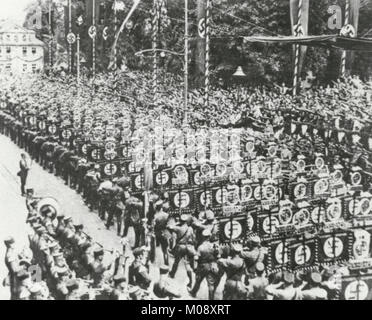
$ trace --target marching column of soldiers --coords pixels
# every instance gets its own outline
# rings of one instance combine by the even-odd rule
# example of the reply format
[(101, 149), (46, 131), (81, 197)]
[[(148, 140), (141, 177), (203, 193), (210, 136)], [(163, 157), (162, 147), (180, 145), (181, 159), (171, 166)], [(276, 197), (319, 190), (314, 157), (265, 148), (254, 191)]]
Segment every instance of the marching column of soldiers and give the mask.
[[(10, 287), (11, 299), (103, 299), (178, 298), (182, 295), (172, 284), (180, 263), (184, 263), (188, 280), (187, 287), (191, 297), (197, 296), (202, 282), (206, 279), (209, 299), (215, 299), (217, 288), (223, 284), (223, 299), (331, 299), (337, 296), (338, 287), (333, 284), (333, 277), (326, 268), (307, 272), (299, 276), (287, 270), (269, 274), (267, 268), (267, 253), (258, 236), (249, 237), (243, 244), (234, 243), (223, 246), (218, 241), (214, 212), (208, 209), (197, 217), (189, 214), (169, 215), (169, 199), (165, 193), (153, 196), (150, 202), (149, 214), (145, 217), (143, 200), (134, 195), (127, 182), (128, 178), (103, 181), (99, 166), (78, 157), (67, 147), (60, 145), (55, 138), (32, 130), (24, 130), (22, 123), (6, 113), (0, 115), (0, 130), (28, 152), (34, 160), (63, 179), (65, 183), (80, 192), (90, 208), (97, 211), (108, 229), (116, 219), (117, 235), (127, 238), (130, 226), (134, 229), (135, 241), (132, 249), (124, 240), (123, 253), (114, 252), (110, 254), (86, 234), (83, 225), (75, 225), (70, 217), (65, 217), (49, 210), (37, 212), (37, 203), (32, 190), (28, 190), (27, 207), (29, 213), (28, 222), (30, 226), (30, 257), (15, 252), (13, 238), (4, 240), (7, 248), (6, 262), (9, 272), (6, 282)], [(318, 151), (329, 160), (331, 165), (343, 168), (345, 180), (349, 178), (353, 166), (359, 165), (363, 170), (363, 190), (368, 190), (371, 185), (370, 174), (372, 154), (369, 150), (371, 117), (366, 114), (355, 114), (362, 124), (347, 117), (349, 109), (341, 110), (336, 119), (335, 114), (313, 114), (306, 109), (286, 108), (279, 110), (267, 108), (257, 108), (253, 105), (250, 111), (238, 126), (256, 125), (258, 132), (264, 127), (274, 132), (276, 126), (283, 129), (280, 147), (283, 158), (314, 157)], [(149, 272), (156, 260), (162, 260), (164, 265), (160, 266), (160, 279), (155, 284)], [(42, 115), (42, 110), (35, 104), (27, 112)], [(265, 154), (265, 143), (255, 145), (259, 155)], [(162, 255), (157, 258), (155, 249), (159, 244)], [(346, 134), (340, 144), (339, 132)], [(18, 106), (9, 102), (9, 111)], [(321, 144), (315, 143), (319, 137), (323, 137)], [(304, 139), (315, 144), (304, 145)], [(36, 275), (29, 272), (36, 266)], [(355, 134), (361, 139), (354, 143)]]
[[(28, 210), (27, 222), (30, 226), (29, 241), (30, 250), (23, 250), (20, 254), (15, 251), (15, 240), (10, 237), (4, 240), (6, 248), (6, 265), (9, 271), (7, 283), (10, 287), (11, 299), (32, 300), (54, 299), (58, 300), (105, 299), (125, 300), (132, 299), (178, 299), (184, 297), (173, 280), (180, 262), (184, 260), (189, 281), (188, 286), (190, 297), (196, 297), (203, 279), (207, 282), (209, 300), (216, 299), (216, 290), (224, 277), (223, 300), (264, 299), (295, 300), (328, 299), (336, 296), (337, 289), (328, 270), (305, 272), (299, 276), (285, 270), (268, 275), (266, 265), (267, 251), (261, 244), (260, 238), (256, 236), (249, 237), (244, 245), (237, 243), (222, 247), (213, 236), (213, 212), (208, 212), (208, 220), (198, 221), (186, 213), (175, 220), (167, 218), (162, 210), (168, 206), (160, 200), (156, 201), (156, 208), (155, 221), (155, 238), (160, 242), (170, 240), (164, 233), (167, 229), (170, 235), (175, 234), (174, 245), (168, 254), (174, 255), (174, 262), (170, 271), (169, 262), (163, 256), (164, 264), (159, 267), (160, 278), (155, 282), (150, 274), (150, 248), (145, 246), (131, 248), (128, 240), (123, 238), (123, 251), (107, 250), (87, 235), (82, 224), (75, 225), (71, 217), (59, 214), (50, 206), (45, 206), (37, 212), (37, 204), (39, 200), (35, 197), (32, 189), (28, 189), (26, 203)], [(201, 229), (202, 230), (197, 243), (196, 236)], [(158, 244), (165, 250), (165, 245)]]

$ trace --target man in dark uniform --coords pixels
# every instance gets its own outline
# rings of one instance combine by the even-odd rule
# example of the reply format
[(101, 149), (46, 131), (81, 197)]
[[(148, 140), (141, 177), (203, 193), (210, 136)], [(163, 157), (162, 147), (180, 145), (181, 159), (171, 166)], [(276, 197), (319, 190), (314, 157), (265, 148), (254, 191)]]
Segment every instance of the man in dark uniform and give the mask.
[(6, 249), (5, 260), (5, 264), (8, 270), (8, 282), (10, 286), (11, 300), (15, 300), (17, 297), (17, 286), (16, 275), (19, 270), (19, 259), (18, 255), (15, 251), (14, 245), (15, 243), (14, 238), (10, 237), (9, 237), (4, 240), (4, 242)]
[(20, 168), (20, 172), (19, 170), (18, 175), (20, 177), (21, 183), (21, 193), (23, 197), (26, 193), (25, 191), (25, 187), (27, 180), (28, 175), (30, 168), (30, 164), (29, 164), (27, 159), (26, 154), (22, 153), (21, 155), (21, 159), (19, 164)]
[(266, 257), (267, 253), (267, 249), (263, 247), (261, 247), (261, 241), (259, 237), (257, 236), (253, 236), (249, 238), (248, 243), (248, 248), (244, 248), (243, 252), (241, 253), (241, 257), (244, 259), (246, 267), (246, 271), (247, 279), (255, 276), (256, 268), (256, 264), (259, 263), (263, 263)]
[(118, 274), (114, 276), (113, 280), (114, 284), (114, 288), (111, 293), (109, 297), (109, 300), (129, 300), (129, 297), (127, 292), (126, 291), (126, 280), (125, 276), (121, 274)]
[(265, 275), (265, 265), (261, 262), (259, 262), (255, 264), (256, 273), (256, 277), (249, 279), (249, 283), (248, 290), (249, 291), (248, 298), (251, 300), (265, 300), (266, 298), (266, 294), (265, 290), (269, 283), (268, 279)]
[(164, 212), (163, 204), (164, 203), (160, 200), (155, 203), (154, 225), (154, 229), (155, 237), (157, 245), (161, 244), (160, 245), (163, 253), (164, 263), (169, 266), (169, 258), (168, 254), (169, 240), (171, 235), (167, 227), (169, 215), (166, 211), (166, 208)]
[(174, 298), (178, 298), (182, 297), (178, 289), (175, 285), (168, 280), (169, 268), (167, 265), (163, 265), (159, 267), (160, 272), (160, 276), (159, 281), (158, 281), (154, 284), (153, 291), (156, 297), (160, 298), (161, 299), (168, 299), (170, 300)]
[(167, 228), (171, 231), (175, 232), (176, 236), (176, 242), (175, 246), (173, 250), (175, 258), (170, 275), (171, 278), (174, 278), (178, 268), (179, 262), (184, 258), (185, 262), (185, 266), (187, 274), (189, 280), (188, 287), (192, 287), (192, 269), (189, 262), (193, 262), (194, 257), (196, 253), (194, 246), (194, 233), (192, 228), (187, 223), (189, 219), (189, 215), (183, 213), (180, 218), (180, 225), (170, 225), (168, 224)]
[(208, 286), (209, 300), (214, 300), (215, 291), (220, 281), (222, 275), (219, 267), (217, 262), (219, 255), (219, 248), (217, 244), (210, 241), (212, 235), (210, 229), (205, 229), (202, 233), (203, 240), (197, 250), (196, 258), (198, 262), (198, 266), (196, 270), (196, 278), (194, 286), (190, 293), (194, 298), (197, 293), (204, 278), (206, 278)]
[(142, 248), (136, 248), (133, 250), (133, 254), (135, 259), (131, 265), (129, 269), (129, 284), (134, 286), (138, 286), (143, 289), (146, 290), (148, 289), (152, 281), (147, 269), (145, 265), (145, 250)]
[(247, 291), (242, 281), (243, 276), (245, 271), (245, 267), (244, 260), (239, 256), (242, 251), (242, 244), (232, 244), (231, 247), (231, 257), (226, 258), (222, 258), (218, 260), (218, 264), (223, 268), (226, 273), (226, 281), (223, 294), (223, 300), (245, 300), (247, 295)]

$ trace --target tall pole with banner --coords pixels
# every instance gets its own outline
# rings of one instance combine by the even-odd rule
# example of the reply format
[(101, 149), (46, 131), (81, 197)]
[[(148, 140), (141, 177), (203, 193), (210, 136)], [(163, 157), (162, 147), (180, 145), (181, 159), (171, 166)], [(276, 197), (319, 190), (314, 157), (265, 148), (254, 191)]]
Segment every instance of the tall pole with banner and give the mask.
[(153, 0), (153, 13), (152, 28), (153, 26), (152, 34), (152, 38), (153, 60), (153, 86), (154, 102), (154, 106), (157, 107), (158, 103), (158, 58), (157, 47), (158, 41), (159, 21), (160, 15), (159, 0)]
[[(290, 14), (292, 30), (292, 34), (297, 37), (306, 36), (308, 33), (309, 6), (309, 0), (290, 0)], [(293, 95), (297, 95), (299, 80), (303, 63), (307, 48), (306, 46), (296, 45), (294, 47), (294, 61), (293, 84)]]
[(49, 32), (49, 37), (50, 35), (49, 44), (49, 61), (50, 69), (52, 69), (53, 65), (53, 52), (52, 54), (53, 46), (53, 39), (52, 20), (52, 8), (53, 0), (50, 0), (48, 6), (48, 14)]
[(71, 1), (73, 0), (68, 0), (68, 10), (69, 18), (68, 23), (69, 21), (69, 32), (68, 36), (69, 50), (68, 48), (69, 56), (69, 72), (72, 73), (72, 64), (73, 59), (72, 52), (72, 45), (73, 41), (72, 32), (72, 5)]
[(184, 38), (185, 44), (184, 43), (185, 49), (184, 47), (185, 51), (184, 59), (185, 57), (184, 66), (184, 117), (184, 124), (186, 125), (188, 121), (187, 111), (188, 105), (188, 62), (189, 56), (188, 58), (189, 41), (188, 36), (189, 38), (188, 26), (188, 0), (185, 0), (185, 40)]
[[(300, 52), (300, 45), (296, 43), (295, 48), (295, 60), (294, 64), (293, 85), (293, 95), (295, 96), (297, 95), (297, 91), (299, 76), (299, 72)], [(297, 27), (294, 31), (296, 36), (298, 37), (304, 34), (301, 32), (302, 28), (301, 22), (302, 8), (303, 1), (299, 0), (298, 9)]]
[(95, 17), (96, 1), (94, 0), (92, 0), (93, 4), (92, 11), (92, 26), (90, 27), (89, 34), (91, 36), (92, 40), (92, 73), (93, 79), (95, 78), (96, 68), (96, 59), (95, 55), (96, 45), (96, 34)]
[[(341, 64), (341, 75), (342, 77), (346, 77), (346, 65), (347, 51), (345, 50), (342, 51)], [(349, 23), (350, 5), (350, 1), (348, 0), (346, 0), (345, 7), (345, 13), (344, 26), (347, 26)]]
[(205, 17), (205, 61), (204, 92), (204, 105), (205, 109), (207, 109), (209, 105), (209, 101), (210, 79), (210, 18), (211, 4), (211, 0), (207, 0), (206, 4)]

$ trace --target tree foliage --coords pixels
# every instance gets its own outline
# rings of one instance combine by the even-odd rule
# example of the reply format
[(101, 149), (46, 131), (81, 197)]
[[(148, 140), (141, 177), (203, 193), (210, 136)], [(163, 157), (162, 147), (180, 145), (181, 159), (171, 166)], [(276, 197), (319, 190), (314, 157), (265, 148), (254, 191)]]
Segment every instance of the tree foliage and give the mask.
[[(283, 45), (269, 45), (244, 43), (243, 36), (258, 35), (291, 35), (291, 27), (288, 0), (273, 1), (269, 0), (214, 0), (212, 9), (211, 42), (211, 67), (213, 82), (221, 78), (228, 82), (237, 66), (241, 65), (248, 76), (247, 84), (254, 85), (285, 82), (289, 84), (292, 76), (292, 47)], [(143, 0), (131, 19), (131, 27), (124, 30), (119, 39), (118, 46), (118, 53), (119, 63), (136, 70), (150, 70), (152, 65), (151, 54), (140, 56), (134, 55), (138, 51), (151, 48), (152, 34), (151, 28), (152, 18), (152, 0)], [(159, 47), (178, 52), (182, 52), (184, 48), (184, 0), (167, 0), (167, 15), (161, 24), (161, 32), (158, 37)], [(339, 72), (340, 58), (340, 50), (313, 48), (309, 48), (304, 62), (303, 75), (309, 70), (313, 71), (319, 83), (326, 83), (337, 78)], [(96, 55), (98, 71), (106, 71), (110, 58), (110, 50), (114, 35), (114, 22), (112, 9), (102, 25), (98, 25), (98, 34), (96, 44)], [(317, 35), (328, 33), (327, 22), (329, 15), (326, 10), (333, 0), (310, 0), (309, 34)], [(190, 43), (190, 74), (193, 75), (196, 62), (197, 18), (197, 0), (189, 0), (189, 21)], [(372, 0), (362, 0), (363, 5), (360, 12), (359, 35), (372, 36)], [(371, 75), (372, 60), (369, 54), (362, 53), (356, 53), (351, 71), (365, 79)], [(88, 16), (80, 30), (81, 40), (81, 51), (87, 62), (87, 67), (91, 66), (92, 50), (92, 41), (88, 35), (90, 20)], [(172, 72), (180, 75), (183, 71), (182, 59), (172, 55), (167, 55), (159, 61), (162, 72)], [(132, 0), (125, 0), (125, 10), (118, 12), (118, 28), (132, 6)], [(84, 0), (72, 0), (75, 5), (79, 3), (82, 11), (86, 10)], [(109, 31), (109, 38), (104, 40), (101, 33), (106, 26)], [(57, 14), (55, 24), (64, 25), (63, 17)], [(45, 11), (47, 0), (37, 0), (33, 5), (42, 4)], [(38, 34), (48, 33), (47, 29), (43, 28)], [(107, 0), (108, 6), (111, 7), (112, 0)]]

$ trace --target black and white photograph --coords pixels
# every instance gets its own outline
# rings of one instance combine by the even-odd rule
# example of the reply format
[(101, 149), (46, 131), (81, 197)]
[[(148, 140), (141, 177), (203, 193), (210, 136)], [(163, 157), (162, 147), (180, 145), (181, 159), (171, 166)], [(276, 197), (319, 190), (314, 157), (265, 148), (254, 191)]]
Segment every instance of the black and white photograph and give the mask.
[[(228, 315), (237, 300), (372, 300), (372, 0), (0, 0), (0, 300), (146, 300), (137, 315), (160, 315), (170, 318), (181, 314)], [(182, 310), (171, 305), (178, 300), (188, 305)], [(158, 300), (167, 301), (166, 307), (157, 307)]]

